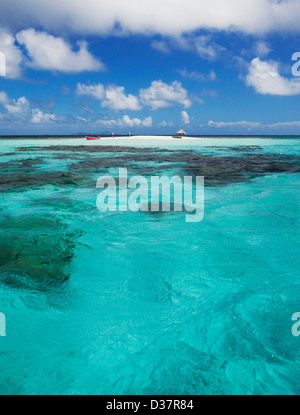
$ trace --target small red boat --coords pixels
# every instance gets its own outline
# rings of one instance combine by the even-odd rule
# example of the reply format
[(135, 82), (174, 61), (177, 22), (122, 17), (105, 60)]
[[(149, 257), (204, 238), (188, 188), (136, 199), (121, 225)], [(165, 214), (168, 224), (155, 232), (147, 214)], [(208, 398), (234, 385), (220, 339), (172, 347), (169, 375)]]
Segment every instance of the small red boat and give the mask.
[(86, 140), (100, 140), (100, 137), (86, 137)]

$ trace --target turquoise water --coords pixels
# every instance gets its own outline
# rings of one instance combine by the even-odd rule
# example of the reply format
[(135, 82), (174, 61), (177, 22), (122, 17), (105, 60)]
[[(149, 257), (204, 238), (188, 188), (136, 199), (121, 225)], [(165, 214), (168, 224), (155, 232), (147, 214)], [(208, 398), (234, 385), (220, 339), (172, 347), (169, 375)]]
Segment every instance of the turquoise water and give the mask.
[[(299, 290), (300, 278), (300, 211), (299, 139), (210, 139), (195, 141), (156, 142), (129, 140), (119, 142), (115, 154), (109, 147), (99, 154), (76, 150), (76, 146), (87, 144), (79, 140), (32, 140), (0, 141), (1, 158), (0, 216), (0, 312), (5, 313), (7, 321), (7, 337), (0, 337), (0, 394), (300, 394), (300, 339), (292, 336), (292, 315), (300, 310)], [(150, 214), (138, 212), (101, 214), (96, 208), (96, 180), (103, 172), (114, 174), (117, 165), (145, 174), (156, 173), (165, 167), (164, 174), (171, 174), (186, 161), (188, 168), (196, 169), (201, 160), (191, 167), (191, 158), (185, 159), (187, 150), (197, 155), (218, 159), (206, 169), (205, 216), (201, 223), (186, 223), (182, 213)], [(253, 164), (244, 171), (247, 177), (234, 175), (228, 167), (265, 157), (269, 164), (262, 173)], [(117, 141), (105, 141), (88, 146), (115, 146)], [(278, 159), (287, 161), (283, 169), (273, 168)], [(150, 147), (158, 148), (149, 161), (145, 155), (151, 154)], [(131, 147), (139, 148), (140, 152), (132, 153)], [(222, 158), (226, 163), (222, 178)]]

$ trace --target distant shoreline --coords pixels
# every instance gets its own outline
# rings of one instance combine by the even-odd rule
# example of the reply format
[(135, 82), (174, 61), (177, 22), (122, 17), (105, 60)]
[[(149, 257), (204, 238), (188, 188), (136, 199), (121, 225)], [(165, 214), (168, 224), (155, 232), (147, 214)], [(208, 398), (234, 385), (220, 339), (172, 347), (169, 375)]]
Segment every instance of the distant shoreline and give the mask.
[[(241, 139), (300, 139), (300, 135), (189, 135), (182, 137), (182, 140), (188, 140), (211, 139), (227, 139), (225, 138)], [(19, 140), (38, 139), (42, 140), (61, 139), (73, 139), (84, 140), (86, 135), (0, 135), (0, 140)], [(120, 135), (121, 136), (116, 135), (113, 137), (110, 135), (102, 135), (100, 140), (113, 140), (117, 141), (126, 139), (127, 140), (181, 140), (170, 135), (133, 135), (129, 137)], [(93, 133), (89, 136), (95, 136)]]

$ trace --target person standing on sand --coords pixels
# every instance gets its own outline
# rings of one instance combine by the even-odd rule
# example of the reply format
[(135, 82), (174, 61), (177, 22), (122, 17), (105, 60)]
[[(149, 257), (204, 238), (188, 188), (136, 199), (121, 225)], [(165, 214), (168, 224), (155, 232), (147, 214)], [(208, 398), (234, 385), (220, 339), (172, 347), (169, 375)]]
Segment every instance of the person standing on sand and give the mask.
[(128, 134), (129, 138), (131, 134), (130, 135), (130, 131)]

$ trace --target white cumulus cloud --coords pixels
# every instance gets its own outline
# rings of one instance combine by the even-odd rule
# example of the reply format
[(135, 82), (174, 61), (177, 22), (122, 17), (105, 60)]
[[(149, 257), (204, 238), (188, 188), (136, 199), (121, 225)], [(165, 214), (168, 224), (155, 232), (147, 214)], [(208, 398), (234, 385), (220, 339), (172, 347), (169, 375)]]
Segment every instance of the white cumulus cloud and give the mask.
[(21, 73), (22, 53), (19, 47), (15, 43), (15, 38), (8, 32), (0, 28), (0, 52), (4, 55), (5, 59), (5, 73), (6, 77), (13, 79), (19, 78), (21, 77)]
[(41, 123), (45, 123), (51, 121), (63, 121), (65, 117), (59, 117), (54, 114), (49, 114), (45, 113), (38, 108), (32, 109), (29, 102), (26, 97), (23, 96), (17, 99), (11, 99), (4, 91), (0, 91), (0, 104), (6, 109), (6, 113), (1, 114), (0, 118), (7, 122), (22, 122), (24, 125), (24, 121), (32, 122), (36, 124)]
[(28, 64), (32, 67), (39, 69), (57, 71), (69, 73), (78, 73), (84, 71), (100, 71), (105, 70), (104, 64), (99, 60), (92, 56), (92, 54), (88, 51), (86, 42), (78, 42), (78, 50), (76, 51), (72, 50), (72, 46), (59, 37), (55, 37), (45, 32), (40, 32), (30, 27), (29, 29), (23, 30), (16, 34), (16, 39), (20, 44), (25, 46), (30, 59)]
[(40, 109), (37, 108), (32, 110), (32, 115), (31, 122), (34, 123), (43, 123), (51, 121), (56, 121), (57, 119), (56, 115), (54, 114), (47, 114), (43, 113)]
[(182, 111), (181, 114), (183, 124), (184, 122), (186, 125), (190, 124), (190, 118), (187, 112), (186, 111)]
[(106, 88), (105, 94), (105, 98), (102, 103), (102, 106), (108, 108), (115, 110), (140, 110), (141, 106), (137, 97), (131, 94), (127, 95), (124, 94), (125, 89), (124, 87), (114, 86), (110, 86)]
[(27, 99), (24, 97), (20, 97), (17, 101), (13, 100), (11, 102), (4, 105), (7, 110), (10, 114), (23, 114), (27, 111), (29, 107), (29, 103)]
[(140, 90), (140, 100), (144, 105), (152, 107), (153, 109), (157, 109), (167, 107), (175, 104), (176, 103), (183, 105), (185, 108), (189, 108), (192, 104), (191, 100), (189, 99), (187, 90), (185, 90), (180, 82), (176, 81), (169, 85), (169, 84), (164, 83), (160, 80), (152, 82), (149, 88)]
[(80, 95), (85, 95), (93, 97), (99, 100), (101, 100), (105, 98), (105, 89), (103, 85), (104, 84), (85, 85), (87, 84), (78, 83), (77, 86), (77, 94)]
[(102, 84), (86, 85), (78, 82), (77, 87), (77, 95), (83, 95), (90, 96), (102, 101), (101, 105), (105, 108), (109, 108), (115, 110), (140, 110), (141, 106), (137, 97), (131, 94), (127, 95), (125, 93), (125, 88), (121, 86), (110, 85), (106, 87)]
[(272, 95), (287, 96), (296, 95), (300, 94), (300, 80), (297, 78), (291, 78), (291, 79), (281, 76), (279, 72), (279, 64), (275, 62), (269, 62), (263, 61), (258, 58), (252, 60), (246, 80), (247, 85), (254, 87), (257, 93), (265, 95)]
[(131, 118), (127, 115), (125, 115), (121, 118), (116, 120), (101, 120), (100, 123), (105, 126), (110, 127), (117, 126), (122, 127), (126, 126), (131, 127), (151, 127), (153, 122), (151, 116), (147, 117), (143, 120), (138, 118)]
[(4, 106), (4, 107), (10, 115), (16, 116), (20, 116), (24, 115), (28, 112), (29, 108), (29, 103), (27, 99), (24, 96), (17, 99), (17, 100), (9, 98), (5, 91), (0, 91), (0, 104)]
[(157, 33), (169, 35), (176, 35), (201, 29), (234, 30), (255, 34), (261, 32), (279, 31), (300, 32), (299, 22), (300, 4), (299, 0), (212, 0), (208, 1), (200, 0), (111, 0), (107, 2), (94, 0), (50, 0), (15, 0), (5, 2), (5, 7), (1, 8), (0, 24), (16, 28), (20, 28), (37, 25), (47, 30), (53, 30), (60, 31), (71, 30), (78, 33), (105, 34), (112, 33)]
[(190, 107), (192, 103), (188, 96), (188, 92), (183, 88), (181, 83), (176, 81), (171, 84), (164, 83), (160, 80), (152, 82), (150, 87), (145, 89), (140, 89), (139, 93), (139, 97), (131, 94), (127, 95), (125, 93), (125, 88), (121, 86), (110, 85), (106, 87), (102, 84), (87, 85), (80, 83), (77, 84), (77, 94), (90, 96), (102, 101), (101, 105), (105, 108), (109, 108), (115, 110), (140, 110), (142, 105), (152, 107), (152, 109), (157, 109), (167, 107), (176, 104), (181, 104), (186, 108)]

